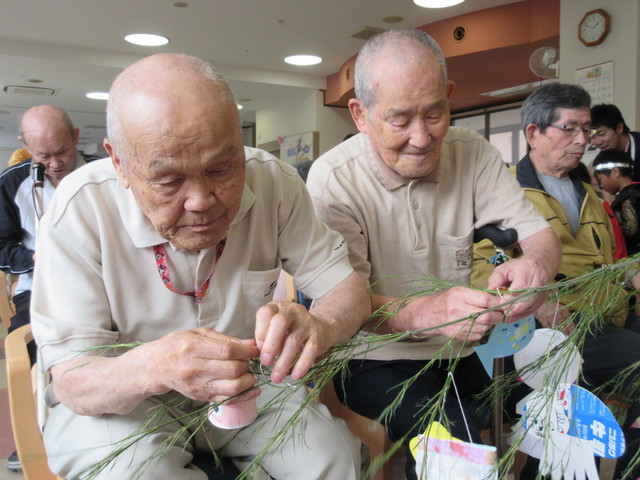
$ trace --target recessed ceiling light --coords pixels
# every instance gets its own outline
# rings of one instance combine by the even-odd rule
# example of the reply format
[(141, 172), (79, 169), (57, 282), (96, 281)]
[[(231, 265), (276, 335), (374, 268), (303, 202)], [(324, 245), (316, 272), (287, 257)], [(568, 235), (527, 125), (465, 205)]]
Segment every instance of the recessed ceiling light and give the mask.
[(322, 58), (314, 55), (292, 55), (294, 56), (289, 56), (284, 59), (285, 62), (292, 65), (301, 66), (305, 66), (314, 65), (318, 64), (322, 62)]
[(109, 95), (107, 92), (90, 92), (86, 94), (87, 99), (88, 98), (98, 100), (107, 100)]
[(125, 36), (125, 40), (130, 43), (138, 45), (147, 46), (161, 46), (166, 44), (170, 41), (167, 38), (159, 35), (151, 34), (131, 34)]
[(461, 3), (465, 0), (413, 0), (415, 4), (421, 7), (428, 8), (441, 8), (453, 6)]

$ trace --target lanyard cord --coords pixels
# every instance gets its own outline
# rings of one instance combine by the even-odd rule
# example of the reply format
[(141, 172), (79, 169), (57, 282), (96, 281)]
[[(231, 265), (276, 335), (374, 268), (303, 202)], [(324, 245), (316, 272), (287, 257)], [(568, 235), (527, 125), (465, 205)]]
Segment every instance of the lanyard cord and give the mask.
[(153, 246), (154, 254), (158, 271), (161, 279), (166, 287), (171, 291), (178, 294), (194, 297), (195, 302), (198, 306), (202, 299), (207, 292), (216, 267), (223, 252), (226, 242), (226, 238), (221, 240), (216, 247), (216, 256), (214, 265), (211, 271), (201, 286), (196, 291), (188, 292), (182, 292), (175, 289), (171, 281), (165, 247), (161, 244)]

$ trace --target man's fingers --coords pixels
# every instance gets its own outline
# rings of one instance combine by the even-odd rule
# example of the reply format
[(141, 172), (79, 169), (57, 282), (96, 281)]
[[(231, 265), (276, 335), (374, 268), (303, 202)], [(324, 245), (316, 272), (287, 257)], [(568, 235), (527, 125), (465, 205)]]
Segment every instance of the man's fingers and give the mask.
[(269, 303), (259, 308), (256, 314), (255, 339), (258, 348), (261, 349), (265, 341), (271, 320), (279, 311), (278, 305), (274, 303)]

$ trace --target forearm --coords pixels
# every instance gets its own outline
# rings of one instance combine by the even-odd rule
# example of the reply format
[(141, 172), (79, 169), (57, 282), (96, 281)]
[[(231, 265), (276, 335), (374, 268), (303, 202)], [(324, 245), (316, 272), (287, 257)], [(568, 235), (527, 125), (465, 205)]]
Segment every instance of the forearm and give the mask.
[[(432, 299), (428, 297), (420, 297), (420, 302), (412, 301), (402, 304), (398, 298), (379, 295), (372, 295), (371, 299), (373, 312), (379, 312), (375, 319), (372, 320), (368, 329), (380, 334), (394, 333), (398, 332), (411, 331), (424, 328), (422, 325), (417, 325), (416, 319), (421, 316), (415, 309), (425, 309), (425, 304), (429, 304)], [(438, 335), (435, 331), (432, 333), (426, 331), (419, 334), (426, 337)]]
[(346, 340), (355, 334), (369, 317), (372, 311), (370, 298), (364, 282), (359, 274), (354, 272), (328, 293), (315, 301), (310, 313), (315, 317), (327, 322), (332, 336), (329, 342), (333, 345)]
[(541, 279), (542, 284), (550, 283), (555, 277), (560, 267), (562, 256), (562, 248), (558, 237), (552, 228), (547, 228), (519, 242), (523, 252), (523, 256), (531, 260), (534, 264), (539, 266), (545, 273), (547, 279)]
[(166, 393), (169, 389), (157, 383), (150, 371), (150, 364), (144, 360), (144, 344), (118, 357), (83, 357), (71, 360), (55, 365), (52, 369), (54, 391), (60, 402), (78, 414), (98, 416), (104, 414), (127, 414), (143, 400), (149, 396)]

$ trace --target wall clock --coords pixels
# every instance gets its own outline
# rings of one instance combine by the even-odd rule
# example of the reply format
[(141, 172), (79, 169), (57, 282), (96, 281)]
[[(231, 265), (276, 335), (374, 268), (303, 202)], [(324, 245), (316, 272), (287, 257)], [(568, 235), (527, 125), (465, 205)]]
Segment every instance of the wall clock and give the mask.
[(603, 9), (597, 9), (588, 12), (585, 14), (579, 24), (578, 35), (581, 42), (587, 46), (592, 46), (600, 44), (608, 34), (610, 30), (610, 17)]

